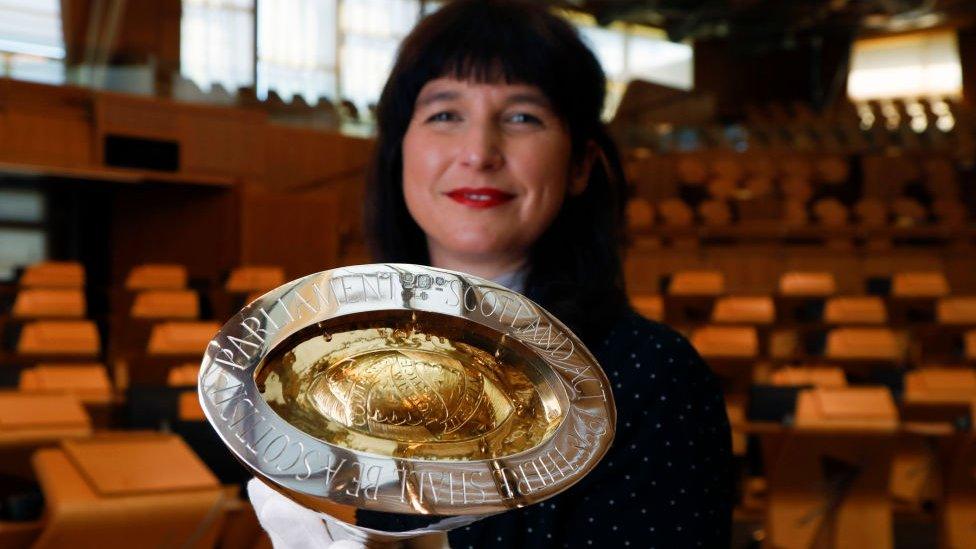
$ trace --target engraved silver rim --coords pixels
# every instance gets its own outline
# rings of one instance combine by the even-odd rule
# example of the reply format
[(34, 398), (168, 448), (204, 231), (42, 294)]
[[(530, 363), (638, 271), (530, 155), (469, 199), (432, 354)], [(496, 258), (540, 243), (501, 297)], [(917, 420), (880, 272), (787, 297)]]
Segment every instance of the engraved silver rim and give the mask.
[[(616, 414), (609, 382), (593, 355), (561, 322), (534, 302), (493, 282), (459, 272), (407, 264), (367, 264), (318, 272), (285, 284), (250, 303), (224, 325), (209, 344), (201, 364), (198, 387), (200, 401), (206, 417), (230, 450), (250, 471), (275, 488), (309, 506), (326, 501), (374, 511), (411, 514), (452, 515), (488, 514), (545, 500), (572, 486), (596, 466), (609, 448), (615, 432)], [(568, 396), (569, 405), (561, 423), (547, 440), (532, 448), (499, 458), (467, 461), (423, 460), (375, 455), (334, 445), (312, 436), (283, 420), (260, 395), (254, 376), (266, 357), (291, 335), (311, 325), (346, 315), (382, 309), (418, 310), (457, 316), (507, 335), (529, 347), (548, 365)]]

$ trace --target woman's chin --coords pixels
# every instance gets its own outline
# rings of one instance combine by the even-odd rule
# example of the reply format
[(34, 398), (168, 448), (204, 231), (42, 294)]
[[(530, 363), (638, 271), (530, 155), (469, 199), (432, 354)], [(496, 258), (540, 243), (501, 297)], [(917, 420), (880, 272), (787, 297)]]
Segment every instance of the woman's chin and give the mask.
[(511, 253), (512, 247), (508, 241), (503, 241), (491, 236), (483, 235), (455, 235), (455, 237), (446, 242), (443, 248), (455, 257), (476, 261), (490, 261), (507, 258)]

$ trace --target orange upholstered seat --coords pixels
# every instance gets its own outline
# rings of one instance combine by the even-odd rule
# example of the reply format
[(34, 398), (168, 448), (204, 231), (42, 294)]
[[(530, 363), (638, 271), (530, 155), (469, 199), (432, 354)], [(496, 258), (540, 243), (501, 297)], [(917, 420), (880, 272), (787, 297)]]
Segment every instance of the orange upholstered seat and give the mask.
[(779, 280), (779, 294), (786, 296), (821, 297), (833, 295), (836, 291), (836, 282), (833, 273), (828, 272), (790, 271), (783, 274)]
[(772, 299), (767, 296), (729, 296), (717, 299), (712, 312), (712, 321), (719, 323), (734, 323), (767, 324), (772, 323), (775, 319), (775, 308)]
[(112, 388), (105, 366), (96, 363), (84, 364), (65, 364), (43, 363), (21, 371), (18, 388), (23, 392), (35, 392), (64, 393), (74, 395), (86, 402), (107, 402), (111, 397)]
[(661, 295), (640, 295), (631, 298), (632, 305), (637, 312), (649, 319), (661, 321), (664, 317), (664, 304)]
[(133, 268), (128, 274), (125, 284), (126, 289), (133, 290), (166, 289), (182, 289), (186, 287), (188, 277), (186, 267), (175, 264), (144, 264)]
[(85, 314), (86, 304), (85, 297), (81, 289), (73, 288), (26, 288), (20, 290), (17, 294), (12, 311), (13, 317), (26, 318), (82, 318)]
[(842, 369), (834, 366), (804, 366), (800, 367), (787, 367), (781, 368), (772, 373), (770, 380), (774, 385), (786, 386), (809, 385), (820, 387), (842, 387), (847, 386), (846, 378)]
[(135, 296), (129, 316), (136, 318), (156, 319), (160, 318), (181, 319), (194, 319), (199, 317), (199, 300), (197, 294), (191, 290), (145, 290), (140, 292)]
[(27, 267), (19, 282), (22, 287), (53, 288), (82, 288), (85, 283), (85, 274), (83, 266), (77, 262), (60, 262), (50, 261), (37, 263)]
[(707, 326), (696, 329), (692, 334), (691, 341), (693, 345), (704, 358), (719, 358), (740, 359), (756, 357), (758, 353), (758, 337), (755, 328), (740, 326)]
[(976, 325), (976, 296), (967, 296), (965, 297), (945, 297), (940, 299), (936, 306), (936, 317), (938, 322), (942, 324), (969, 325), (969, 324)]
[(219, 328), (219, 323), (210, 321), (190, 322), (171, 321), (154, 325), (151, 331), (146, 351), (151, 355), (200, 354), (204, 353), (208, 344)]
[(827, 299), (824, 311), (824, 320), (829, 323), (836, 324), (885, 324), (888, 318), (884, 302), (881, 298), (874, 296), (838, 296)]
[(200, 370), (200, 363), (184, 363), (170, 369), (167, 374), (167, 385), (172, 387), (191, 386), (196, 386), (197, 382), (197, 378)]
[(17, 352), (24, 355), (51, 354), (66, 354), (90, 356), (98, 355), (100, 349), (100, 345), (97, 328), (93, 322), (88, 320), (74, 320), (68, 321), (40, 320), (26, 323), (21, 332), (17, 347)]
[(902, 346), (894, 332), (887, 328), (858, 328), (839, 328), (831, 330), (827, 335), (826, 354), (828, 358), (842, 360), (866, 360), (897, 361), (902, 357)]
[(939, 271), (912, 271), (895, 273), (892, 279), (892, 295), (899, 297), (942, 297), (949, 294), (949, 284), (944, 274)]
[(655, 219), (655, 212), (653, 207), (650, 202), (643, 198), (635, 197), (627, 201), (626, 212), (627, 225), (630, 230), (648, 230), (653, 226)]
[(672, 276), (668, 291), (669, 295), (681, 296), (685, 295), (702, 296), (716, 296), (724, 293), (725, 285), (724, 275), (721, 271), (705, 270), (688, 270), (675, 272)]
[(225, 285), (225, 289), (230, 292), (238, 292), (242, 293), (259, 291), (264, 292), (275, 288), (285, 283), (285, 273), (281, 267), (273, 266), (241, 266), (232, 271)]

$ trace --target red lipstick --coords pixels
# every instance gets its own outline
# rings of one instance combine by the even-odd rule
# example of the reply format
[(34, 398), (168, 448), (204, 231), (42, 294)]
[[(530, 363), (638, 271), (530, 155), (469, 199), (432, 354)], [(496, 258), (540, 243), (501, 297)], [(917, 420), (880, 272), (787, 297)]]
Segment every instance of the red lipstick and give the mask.
[(482, 187), (480, 188), (459, 188), (444, 194), (458, 203), (468, 206), (478, 208), (489, 208), (503, 204), (513, 199), (516, 195), (493, 188)]

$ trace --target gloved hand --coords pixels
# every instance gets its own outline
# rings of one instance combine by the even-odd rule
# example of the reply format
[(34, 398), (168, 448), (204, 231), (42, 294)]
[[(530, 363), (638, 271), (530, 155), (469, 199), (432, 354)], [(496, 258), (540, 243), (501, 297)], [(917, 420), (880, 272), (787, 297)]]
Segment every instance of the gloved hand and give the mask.
[(416, 549), (449, 549), (447, 534), (441, 531), (432, 532), (428, 531), (399, 533), (384, 532), (353, 526), (325, 514), (314, 511), (296, 503), (275, 491), (256, 478), (252, 478), (247, 484), (248, 494), (260, 524), (269, 535), (275, 549), (381, 549), (405, 547)]

